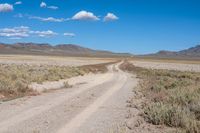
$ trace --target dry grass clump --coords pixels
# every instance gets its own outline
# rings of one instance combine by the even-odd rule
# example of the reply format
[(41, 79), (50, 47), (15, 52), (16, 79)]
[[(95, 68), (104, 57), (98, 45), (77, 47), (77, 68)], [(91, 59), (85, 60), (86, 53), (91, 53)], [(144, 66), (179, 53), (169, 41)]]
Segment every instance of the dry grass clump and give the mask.
[(71, 85), (66, 81), (65, 83), (64, 81), (64, 87), (67, 88), (71, 88), (73, 86)]
[(156, 125), (166, 125), (170, 127), (174, 127), (179, 129), (183, 132), (190, 133), (200, 133), (200, 73), (188, 72), (183, 72), (168, 70), (155, 70), (147, 69), (136, 67), (131, 64), (126, 62), (126, 67), (122, 66), (123, 69), (132, 67), (134, 69), (128, 70), (135, 73), (143, 80), (140, 84), (140, 88), (145, 96), (149, 102), (144, 109), (144, 117), (146, 121)]
[(115, 61), (117, 62), (112, 62), (99, 64), (91, 65), (85, 65), (80, 67), (82, 71), (89, 73), (89, 72), (96, 73), (100, 73), (98, 72), (104, 73), (108, 71), (107, 66), (118, 62), (120, 61)]
[[(107, 69), (106, 65), (112, 64), (110, 63), (104, 63), (106, 64), (94, 65), (82, 66), (78, 67), (58, 66), (40, 65), (42, 66), (27, 65), (23, 65), (9, 64), (11, 65), (5, 64), (0, 64), (0, 99), (4, 99), (3, 98), (7, 99), (19, 97), (29, 94), (35, 94), (35, 92), (27, 87), (27, 86), (33, 82), (41, 83), (45, 81), (56, 81), (76, 76), (83, 75), (90, 72), (103, 72), (107, 71)], [(66, 87), (70, 87), (68, 83), (65, 84)]]
[(4, 64), (0, 65), (0, 94), (5, 96), (6, 97), (17, 97), (25, 95), (32, 92), (28, 87), (29, 84), (33, 82), (41, 83), (45, 81), (56, 81), (62, 79), (69, 78), (75, 76), (80, 75), (82, 72), (80, 68), (71, 67), (51, 66), (39, 66), (19, 65), (2, 65)]

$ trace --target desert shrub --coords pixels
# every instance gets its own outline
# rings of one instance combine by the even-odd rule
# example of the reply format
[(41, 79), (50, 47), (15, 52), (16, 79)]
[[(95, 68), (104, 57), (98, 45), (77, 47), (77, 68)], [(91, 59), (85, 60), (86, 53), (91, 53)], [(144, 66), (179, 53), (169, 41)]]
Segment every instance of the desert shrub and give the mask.
[(197, 103), (200, 99), (200, 93), (197, 92), (196, 89), (189, 88), (185, 87), (187, 88), (181, 87), (183, 88), (177, 88), (170, 92), (169, 99), (168, 97), (168, 102), (173, 103), (171, 104), (176, 104), (182, 106), (188, 106), (189, 104), (193, 104)]
[(73, 86), (71, 85), (66, 81), (65, 83), (64, 81), (64, 88), (71, 88)]
[(187, 108), (182, 108), (174, 106), (169, 104), (158, 103), (154, 103), (147, 107), (146, 107), (144, 111), (145, 115), (144, 115), (146, 120), (151, 123), (157, 125), (162, 125), (164, 124), (171, 127), (182, 128), (183, 128), (185, 132), (190, 133), (198, 133), (200, 130), (200, 124), (198, 120), (195, 120), (195, 114), (194, 114)]
[[(33, 82), (40, 83), (42, 83), (46, 81), (57, 81), (61, 79), (71, 78), (72, 77), (80, 75), (83, 75), (90, 72), (106, 72), (107, 70), (107, 65), (112, 64), (110, 63), (105, 63), (103, 64), (95, 65), (91, 65), (76, 67), (63, 66), (37, 65), (26, 65), (6, 64), (0, 64), (0, 94), (6, 97), (6, 98), (11, 97), (16, 97), (25, 95), (33, 90), (29, 90), (28, 85)], [(66, 87), (71, 87), (67, 84), (66, 82)]]
[(159, 92), (165, 89), (164, 86), (159, 83), (155, 84), (154, 83), (150, 89), (153, 91), (158, 93)]
[(148, 105), (144, 109), (144, 118), (149, 122), (156, 125), (166, 125), (170, 127), (174, 127), (178, 129), (177, 131), (188, 133), (200, 133), (200, 73), (190, 72), (183, 72), (171, 70), (158, 70), (148, 69), (136, 67), (129, 63), (132, 69), (127, 71), (135, 73), (140, 77), (142, 81), (140, 83), (140, 88), (146, 98), (148, 99), (149, 103), (144, 105)]

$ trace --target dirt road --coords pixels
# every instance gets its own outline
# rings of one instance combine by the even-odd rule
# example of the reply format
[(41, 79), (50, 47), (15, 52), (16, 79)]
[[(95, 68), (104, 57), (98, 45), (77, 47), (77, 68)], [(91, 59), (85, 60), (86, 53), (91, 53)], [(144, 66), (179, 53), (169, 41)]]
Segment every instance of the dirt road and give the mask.
[(73, 88), (63, 89), (49, 92), (38, 96), (22, 98), (6, 102), (0, 104), (0, 132), (3, 133), (71, 133), (107, 133), (112, 132), (114, 128), (118, 127), (122, 123), (124, 123), (127, 110), (126, 105), (126, 101), (131, 94), (132, 89), (137, 83), (137, 79), (126, 73), (118, 69), (119, 64), (114, 64), (116, 65), (109, 66), (109, 72), (103, 74), (99, 74), (91, 76), (91, 78), (84, 78), (75, 84)]

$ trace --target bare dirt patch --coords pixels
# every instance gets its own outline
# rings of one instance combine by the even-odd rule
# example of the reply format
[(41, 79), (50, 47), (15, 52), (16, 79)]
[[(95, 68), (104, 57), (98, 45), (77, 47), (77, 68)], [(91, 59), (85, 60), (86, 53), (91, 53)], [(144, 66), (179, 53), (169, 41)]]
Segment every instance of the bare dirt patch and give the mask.
[(157, 62), (149, 61), (130, 61), (134, 64), (133, 65), (140, 67), (151, 69), (163, 69), (172, 70), (183, 71), (187, 71), (200, 72), (200, 64), (190, 64), (182, 63), (178, 63), (172, 62), (174, 63), (162, 61)]
[(43, 65), (66, 66), (78, 66), (89, 65), (105, 63), (112, 62), (116, 60), (117, 59), (109, 58), (98, 58), (80, 57), (73, 57), (55, 56), (40, 56), (22, 55), (0, 55), (0, 64), (8, 64), (25, 65), (39, 65), (37, 66)]

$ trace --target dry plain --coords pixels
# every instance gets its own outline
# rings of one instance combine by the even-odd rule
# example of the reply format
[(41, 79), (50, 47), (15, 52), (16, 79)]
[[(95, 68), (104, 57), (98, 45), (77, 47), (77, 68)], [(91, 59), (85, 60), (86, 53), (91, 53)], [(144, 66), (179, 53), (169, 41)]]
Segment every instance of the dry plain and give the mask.
[(111, 62), (115, 60), (116, 59), (110, 58), (97, 58), (77, 57), (71, 57), (53, 56), (40, 56), (22, 55), (0, 55), (0, 64), (7, 64), (30, 65), (50, 65), (67, 66), (78, 66), (87, 65), (98, 64), (102, 63)]
[(145, 68), (150, 69), (161, 69), (172, 70), (183, 71), (200, 72), (200, 61), (182, 61), (178, 60), (176, 61), (172, 60), (174, 61), (158, 60), (132, 60), (131, 62), (136, 66)]
[[(79, 75), (74, 75), (78, 77), (73, 77), (66, 80), (69, 85), (49, 91), (45, 91), (36, 96), (30, 96), (30, 95), (7, 101), (2, 101), (0, 105), (0, 132), (5, 133), (26, 133), (28, 132), (33, 133), (37, 132), (48, 133), (52, 132), (53, 133), (57, 132), (62, 133), (71, 132), (110, 132), (114, 127), (124, 123), (124, 116), (126, 113), (126, 98), (131, 92), (133, 86), (136, 86), (138, 80), (133, 80), (130, 75), (118, 69), (121, 63), (113, 63), (108, 65), (107, 71), (92, 72)], [(77, 73), (76, 66), (87, 65), (86, 68), (92, 66), (96, 69), (102, 69), (97, 65), (93, 66), (92, 64), (106, 63), (116, 61), (116, 59), (86, 58), (71, 58), (45, 57), (21, 56), (5, 56), (0, 59), (3, 65), (3, 69), (7, 68), (11, 71), (13, 64), (16, 71), (22, 71), (22, 73), (18, 72), (16, 75), (23, 79), (24, 72), (32, 72), (28, 74), (35, 73), (41, 75), (35, 70), (38, 67), (44, 71), (53, 65), (54, 74), (59, 70), (67, 71), (71, 70), (71, 64), (73, 72)], [(52, 82), (40, 83), (36, 86), (48, 86), (49, 89), (56, 84), (60, 84), (60, 80)], [(55, 70), (55, 62), (59, 62), (61, 66), (57, 65)], [(81, 71), (85, 71), (85, 67), (80, 67)], [(23, 66), (22, 68), (28, 70), (24, 71), (20, 70), (21, 66)], [(47, 60), (48, 64), (44, 64), (43, 60)], [(52, 76), (48, 72), (47, 70), (48, 76)], [(56, 73), (60, 76), (61, 72)], [(31, 78), (33, 77), (26, 76), (26, 78)], [(4, 71), (1, 72), (5, 75)]]
[[(134, 89), (138, 85), (139, 81), (135, 73), (136, 69), (131, 70), (131, 74), (120, 68), (124, 62), (118, 59), (108, 58), (94, 58), (72, 57), (34, 56), (16, 55), (2, 55), (0, 58), (0, 63), (3, 68), (10, 68), (7, 72), (14, 66), (15, 70), (20, 71), (20, 68), (25, 68), (28, 66), (29, 68), (21, 73), (11, 77), (18, 78), (22, 78), (22, 81), (30, 76), (25, 75), (24, 79), (24, 72), (29, 72), (41, 76), (40, 73), (45, 70), (45, 75), (42, 74), (42, 78), (45, 82), (36, 83), (26, 82), (36, 88), (36, 91), (41, 92), (34, 96), (29, 94), (15, 99), (1, 102), (0, 107), (0, 132), (5, 133), (56, 133), (97, 133), (140, 132), (143, 128), (145, 132), (161, 132), (162, 128), (158, 127), (155, 131), (152, 126), (147, 124), (141, 124), (137, 116), (142, 111), (137, 106), (141, 105), (137, 98), (132, 98), (137, 94), (141, 94)], [(200, 65), (197, 63), (193, 64), (184, 62), (172, 63), (138, 60), (131, 60), (130, 62), (136, 66), (154, 69), (163, 69), (200, 72)], [(84, 65), (90, 69), (81, 68)], [(135, 128), (140, 125), (140, 124), (144, 127)], [(38, 72), (38, 67), (43, 71)], [(100, 66), (93, 64), (101, 64), (105, 64)], [(1, 71), (4, 75), (5, 80), (6, 74)], [(52, 78), (51, 75), (57, 76)], [(46, 80), (45, 76), (49, 76)], [(17, 81), (14, 85), (18, 85)], [(130, 106), (130, 104), (134, 104), (134, 106)], [(105, 67), (108, 70), (104, 71)], [(8, 80), (10, 75), (7, 75)]]

